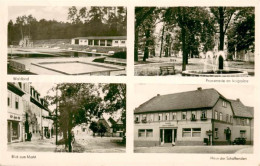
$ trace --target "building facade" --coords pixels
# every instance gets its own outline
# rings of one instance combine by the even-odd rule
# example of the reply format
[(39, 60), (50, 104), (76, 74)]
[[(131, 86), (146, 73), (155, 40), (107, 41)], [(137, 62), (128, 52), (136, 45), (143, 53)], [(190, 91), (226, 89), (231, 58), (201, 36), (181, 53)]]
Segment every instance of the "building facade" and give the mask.
[(36, 89), (29, 84), (31, 83), (24, 83), (19, 82), (19, 83), (7, 83), (8, 89), (8, 98), (7, 96), (8, 104), (8, 120), (7, 118), (8, 124), (8, 128), (7, 137), (9, 143), (27, 141), (35, 139), (42, 139), (47, 138), (51, 135), (51, 131), (53, 127), (53, 121), (50, 115), (50, 111), (48, 108), (48, 103), (44, 99), (40, 98), (40, 94), (35, 90)]
[(135, 146), (157, 146), (166, 144), (183, 145), (210, 145), (230, 144), (236, 137), (245, 137), (248, 145), (253, 143), (253, 108), (251, 107), (244, 106), (241, 101), (227, 99), (214, 89), (203, 89), (199, 88), (195, 91), (186, 92), (166, 95), (158, 95), (136, 108), (134, 112), (135, 121), (134, 134), (134, 138)]
[(71, 40), (71, 44), (74, 45), (79, 45), (94, 46), (111, 47), (126, 47), (126, 36), (95, 36), (93, 37), (80, 37), (74, 38)]

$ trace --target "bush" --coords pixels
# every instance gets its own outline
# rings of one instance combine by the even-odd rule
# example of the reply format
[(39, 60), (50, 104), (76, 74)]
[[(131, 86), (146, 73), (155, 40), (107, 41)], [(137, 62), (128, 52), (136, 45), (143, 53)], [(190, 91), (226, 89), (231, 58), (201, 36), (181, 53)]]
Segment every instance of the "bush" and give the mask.
[(97, 62), (104, 63), (105, 58), (97, 58), (93, 60), (93, 62)]
[(113, 53), (115, 54), (110, 57), (114, 58), (126, 59), (126, 51), (123, 51), (119, 52)]

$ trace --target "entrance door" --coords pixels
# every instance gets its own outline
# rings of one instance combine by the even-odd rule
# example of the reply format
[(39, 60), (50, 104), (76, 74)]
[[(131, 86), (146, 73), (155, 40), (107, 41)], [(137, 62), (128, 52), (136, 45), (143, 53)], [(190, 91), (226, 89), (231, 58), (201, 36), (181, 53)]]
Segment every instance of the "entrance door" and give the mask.
[(223, 66), (224, 61), (223, 63), (224, 60), (222, 56), (219, 56), (219, 70), (223, 70), (223, 69), (224, 64)]
[(165, 129), (164, 133), (165, 131), (164, 136), (164, 142), (167, 143), (172, 143), (172, 129)]
[(75, 39), (75, 44), (79, 44), (79, 39)]

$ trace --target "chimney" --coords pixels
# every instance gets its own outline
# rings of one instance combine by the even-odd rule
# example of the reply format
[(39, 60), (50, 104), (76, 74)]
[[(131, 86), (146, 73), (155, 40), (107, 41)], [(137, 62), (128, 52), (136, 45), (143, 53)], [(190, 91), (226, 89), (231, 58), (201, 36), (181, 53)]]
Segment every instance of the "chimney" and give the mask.
[(240, 102), (240, 99), (238, 98), (235, 100)]
[(200, 87), (198, 87), (197, 90), (201, 91), (203, 89)]
[(160, 94), (157, 94), (157, 96), (160, 96)]

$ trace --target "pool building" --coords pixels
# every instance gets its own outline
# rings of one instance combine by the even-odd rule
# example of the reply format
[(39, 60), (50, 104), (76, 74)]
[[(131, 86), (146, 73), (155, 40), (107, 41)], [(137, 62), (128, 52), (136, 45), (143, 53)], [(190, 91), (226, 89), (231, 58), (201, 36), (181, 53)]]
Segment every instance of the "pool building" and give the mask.
[(112, 47), (126, 47), (126, 36), (92, 36), (88, 37), (77, 37), (72, 39), (71, 42), (72, 45), (78, 45), (95, 46)]
[(134, 110), (134, 143), (136, 147), (141, 146), (153, 146), (192, 145), (218, 145), (231, 144), (235, 138), (242, 137), (246, 139), (246, 144), (253, 144), (253, 134), (254, 124), (253, 120), (254, 118), (253, 107), (245, 106), (239, 99), (233, 100), (228, 99), (214, 89), (206, 89), (198, 88), (198, 90), (165, 95), (157, 95), (144, 103)]

